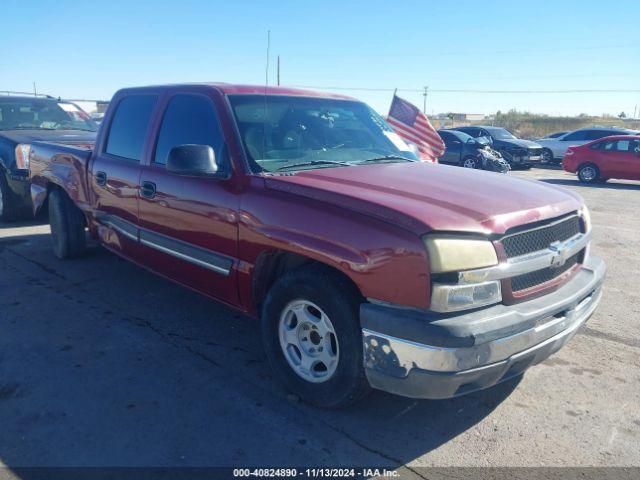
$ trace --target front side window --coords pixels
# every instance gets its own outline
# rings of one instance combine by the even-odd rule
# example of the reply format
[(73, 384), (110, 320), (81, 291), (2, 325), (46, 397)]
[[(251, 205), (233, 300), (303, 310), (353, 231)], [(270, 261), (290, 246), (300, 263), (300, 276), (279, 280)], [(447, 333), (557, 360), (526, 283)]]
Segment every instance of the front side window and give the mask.
[(142, 158), (148, 125), (157, 100), (157, 95), (134, 95), (123, 98), (119, 103), (110, 126), (105, 152), (129, 160), (140, 161)]
[(165, 165), (170, 151), (174, 147), (187, 144), (208, 145), (212, 147), (216, 155), (216, 159), (220, 162), (223, 139), (215, 108), (210, 99), (204, 96), (195, 94), (178, 94), (171, 98), (164, 114), (155, 152), (154, 163)]
[(0, 98), (0, 130), (77, 130), (93, 132), (97, 131), (97, 124), (91, 119), (89, 115), (73, 103), (45, 98), (22, 99), (14, 97)]
[(362, 162), (416, 161), (417, 157), (410, 148), (377, 113), (361, 102), (346, 100), (314, 97), (244, 95), (229, 96), (236, 123), (252, 170), (256, 172), (270, 172), (355, 165)]

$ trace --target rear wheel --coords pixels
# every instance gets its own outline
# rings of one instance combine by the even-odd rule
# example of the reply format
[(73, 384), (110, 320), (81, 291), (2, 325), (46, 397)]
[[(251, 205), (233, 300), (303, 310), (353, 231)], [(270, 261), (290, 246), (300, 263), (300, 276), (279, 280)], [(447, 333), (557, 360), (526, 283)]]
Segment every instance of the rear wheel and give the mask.
[(599, 177), (599, 171), (598, 167), (592, 164), (584, 164), (579, 167), (578, 172), (578, 177), (581, 182), (588, 183), (592, 183), (598, 181)]
[(59, 258), (63, 259), (79, 257), (86, 249), (85, 218), (83, 214), (68, 196), (62, 190), (54, 189), (49, 196), (49, 216), (54, 254)]
[(370, 390), (364, 373), (362, 337), (359, 321), (359, 307), (361, 300), (358, 293), (347, 279), (323, 266), (311, 265), (288, 272), (271, 288), (265, 301), (262, 316), (262, 336), (266, 354), (275, 373), (288, 389), (305, 401), (320, 407), (339, 408), (355, 403)]

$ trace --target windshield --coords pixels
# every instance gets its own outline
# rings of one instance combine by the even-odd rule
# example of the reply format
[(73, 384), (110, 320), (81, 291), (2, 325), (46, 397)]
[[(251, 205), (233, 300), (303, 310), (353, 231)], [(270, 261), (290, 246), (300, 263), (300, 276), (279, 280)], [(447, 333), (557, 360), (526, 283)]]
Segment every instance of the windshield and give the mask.
[(326, 98), (287, 96), (237, 95), (229, 97), (235, 119), (253, 172), (267, 172), (286, 171), (354, 165), (360, 163), (403, 161), (418, 161), (411, 149), (386, 123), (377, 113), (361, 102)]
[(90, 118), (88, 114), (72, 103), (41, 98), (25, 99), (10, 97), (0, 99), (0, 130), (38, 129), (49, 130), (79, 130), (97, 132), (97, 125)]
[(515, 139), (516, 137), (511, 133), (507, 130), (503, 128), (488, 128), (486, 129), (494, 139)]

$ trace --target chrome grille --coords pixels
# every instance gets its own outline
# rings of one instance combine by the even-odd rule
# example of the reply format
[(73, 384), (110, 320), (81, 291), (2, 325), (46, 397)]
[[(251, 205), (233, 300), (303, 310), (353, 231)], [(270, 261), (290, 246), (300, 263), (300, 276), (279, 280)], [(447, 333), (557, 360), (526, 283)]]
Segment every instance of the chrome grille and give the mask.
[(562, 267), (554, 268), (550, 267), (514, 277), (511, 280), (511, 287), (512, 291), (517, 292), (551, 281), (569, 270), (578, 263), (578, 259), (582, 252), (581, 252), (569, 258)]
[(542, 149), (540, 148), (530, 148), (528, 151), (529, 156), (538, 156), (542, 155)]
[(507, 258), (511, 258), (542, 250), (547, 249), (554, 242), (567, 240), (580, 232), (580, 220), (576, 214), (565, 219), (550, 224), (504, 237), (501, 242), (505, 251)]

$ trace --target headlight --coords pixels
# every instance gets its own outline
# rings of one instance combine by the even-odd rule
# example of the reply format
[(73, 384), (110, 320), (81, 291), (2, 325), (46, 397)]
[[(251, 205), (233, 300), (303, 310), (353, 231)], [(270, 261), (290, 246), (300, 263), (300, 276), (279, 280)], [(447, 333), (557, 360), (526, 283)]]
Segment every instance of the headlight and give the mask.
[(439, 273), (460, 271), (497, 265), (498, 261), (496, 252), (491, 242), (487, 240), (458, 238), (445, 236), (426, 236), (424, 242), (428, 253), (430, 264), (431, 273)]
[(29, 161), (31, 150), (31, 145), (27, 144), (18, 144), (15, 150), (16, 164), (18, 169), (29, 169)]
[[(436, 275), (443, 274), (443, 279), (449, 277), (446, 274), (498, 265), (497, 255), (492, 243), (487, 240), (434, 235), (425, 237), (424, 242), (428, 253), (431, 273)], [(431, 286), (431, 298), (430, 309), (437, 312), (449, 312), (480, 307), (502, 301), (500, 281), (473, 283), (458, 283), (455, 275), (444, 282), (434, 281)]]

